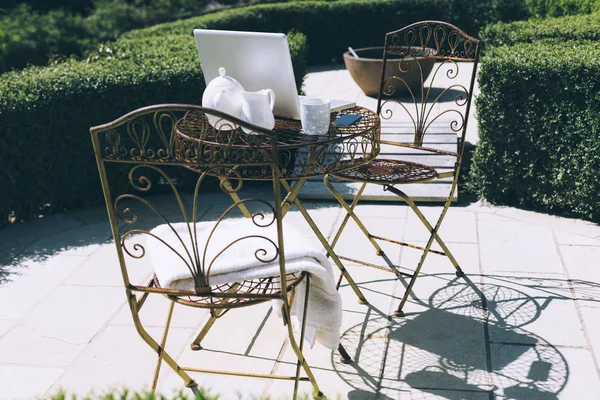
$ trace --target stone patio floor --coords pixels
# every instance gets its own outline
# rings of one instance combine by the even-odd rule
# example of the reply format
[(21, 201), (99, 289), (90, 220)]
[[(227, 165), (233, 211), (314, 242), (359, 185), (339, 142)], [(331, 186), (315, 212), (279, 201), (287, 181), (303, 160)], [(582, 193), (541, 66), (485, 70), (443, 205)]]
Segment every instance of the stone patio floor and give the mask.
[[(342, 342), (356, 361), (351, 366), (338, 363), (338, 355), (318, 345), (304, 351), (326, 396), (336, 399), (598, 399), (600, 391), (600, 226), (588, 222), (487, 204), (464, 195), (450, 210), (440, 232), (464, 270), (467, 277), (457, 279), (447, 258), (430, 254), (402, 318), (388, 317), (395, 309), (407, 283), (386, 272), (349, 264), (348, 268), (370, 302), (361, 306), (347, 284), (341, 287), (344, 309)], [(110, 389), (124, 387), (139, 391), (150, 386), (156, 355), (137, 337), (125, 300), (124, 291), (104, 207), (100, 206), (46, 216), (42, 219), (0, 229), (0, 399), (31, 399), (49, 396), (62, 389), (75, 394), (102, 393)], [(207, 368), (225, 366), (259, 372), (291, 373), (296, 366), (290, 348), (284, 348), (285, 331), (268, 304), (235, 311), (222, 317), (205, 339), (205, 351), (191, 352), (188, 346), (208, 313), (176, 305), (168, 349), (183, 364), (200, 363)], [(369, 204), (360, 205), (357, 212), (374, 233), (423, 244), (428, 234), (409, 209), (401, 204)], [(200, 374), (193, 374), (199, 384), (226, 399), (289, 398), (293, 387), (289, 382)], [(323, 233), (331, 235), (343, 217), (342, 208), (332, 201), (304, 202)], [(354, 225), (349, 226), (336, 250), (345, 256), (379, 261), (372, 248)], [(142, 315), (152, 334), (160, 335), (169, 301), (150, 297)], [(383, 246), (389, 258), (408, 273), (416, 265), (420, 253), (414, 249)], [(347, 85), (347, 71), (337, 70), (310, 74), (306, 84), (312, 84)], [(159, 380), (159, 392), (169, 395), (183, 386), (181, 380), (165, 365)], [(287, 218), (318, 243), (298, 212), (293, 209)], [(141, 265), (131, 279), (140, 282), (150, 274), (148, 265)], [(423, 205), (426, 215), (433, 220), (442, 208), (438, 205)], [(216, 207), (229, 199), (213, 193), (207, 202)], [(310, 384), (300, 383), (300, 392), (310, 393)], [(215, 218), (209, 209), (204, 219)]]

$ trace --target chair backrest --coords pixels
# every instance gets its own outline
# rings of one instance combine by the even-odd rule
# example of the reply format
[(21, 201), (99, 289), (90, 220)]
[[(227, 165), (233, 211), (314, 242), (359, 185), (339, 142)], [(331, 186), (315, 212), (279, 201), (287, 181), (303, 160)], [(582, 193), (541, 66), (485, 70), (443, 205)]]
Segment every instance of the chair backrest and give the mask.
[(406, 120), (414, 129), (414, 136), (412, 146), (422, 148), (425, 135), (434, 127), (438, 129), (441, 125), (455, 133), (461, 135), (458, 153), (448, 152), (461, 158), (463, 149), (480, 48), (480, 41), (468, 35), (458, 28), (448, 23), (437, 21), (422, 21), (386, 34), (380, 88), (378, 98), (377, 112), (384, 121), (392, 118)]
[[(148, 251), (147, 238), (152, 237), (171, 249), (187, 265), (194, 280), (193, 294), (201, 295), (212, 292), (207, 270), (222, 252), (212, 251), (213, 259), (205, 259), (208, 243), (200, 243), (196, 233), (196, 226), (205, 210), (201, 210), (202, 189), (211, 185), (206, 176), (226, 176), (228, 180), (221, 180), (221, 188), (229, 194), (238, 194), (243, 182), (237, 168), (260, 169), (263, 176), (270, 174), (273, 182), (273, 191), (266, 189), (261, 192), (261, 199), (245, 199), (231, 204), (218, 218), (215, 228), (236, 209), (256, 204), (259, 211), (252, 216), (252, 222), (259, 227), (276, 224), (278, 239), (274, 241), (266, 238), (270, 263), (279, 255), (281, 287), (287, 287), (284, 264), (281, 214), (280, 172), (278, 162), (278, 143), (273, 132), (249, 124), (225, 114), (198, 106), (178, 104), (166, 104), (142, 108), (125, 115), (110, 123), (94, 127), (90, 131), (113, 236), (125, 285), (128, 289), (146, 292), (156, 292), (178, 296), (177, 291), (154, 287), (151, 282), (144, 286), (131, 284), (128, 264), (144, 257)], [(182, 246), (177, 249), (149, 231), (158, 224), (166, 224)], [(263, 261), (267, 247), (256, 249), (256, 260)], [(148, 195), (166, 192), (172, 199), (167, 206), (163, 196), (153, 197)], [(183, 230), (175, 227), (175, 221), (187, 224)], [(240, 238), (231, 238), (232, 243), (244, 239), (244, 232), (240, 232)], [(233, 289), (229, 295), (234, 299)]]

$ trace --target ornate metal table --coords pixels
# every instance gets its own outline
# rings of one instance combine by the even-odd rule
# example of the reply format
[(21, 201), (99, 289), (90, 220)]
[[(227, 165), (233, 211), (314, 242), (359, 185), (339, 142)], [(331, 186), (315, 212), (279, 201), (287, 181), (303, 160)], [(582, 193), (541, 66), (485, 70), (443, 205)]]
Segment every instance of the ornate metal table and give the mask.
[[(367, 301), (299, 199), (298, 195), (308, 178), (343, 171), (368, 162), (376, 157), (379, 152), (380, 120), (376, 113), (360, 106), (331, 113), (331, 122), (345, 114), (361, 115), (361, 120), (349, 126), (337, 126), (332, 123), (326, 135), (307, 135), (302, 132), (300, 120), (278, 119), (272, 132), (276, 133), (278, 157), (278, 172), (283, 188), (288, 192), (281, 204), (284, 216), (292, 205), (296, 206), (312, 229), (332, 259), (354, 290), (362, 303)], [(209, 121), (206, 114), (201, 112), (189, 112), (175, 124), (176, 141), (175, 150), (177, 159), (190, 169), (218, 177), (224, 185), (230, 188), (228, 191), (235, 202), (239, 202), (235, 181), (252, 180), (271, 180), (274, 172), (263, 162), (268, 158), (274, 144), (265, 135), (255, 134), (247, 128), (243, 128), (228, 120)], [(242, 205), (241, 209), (245, 216), (252, 216)], [(205, 168), (208, 161), (211, 165), (210, 171)]]

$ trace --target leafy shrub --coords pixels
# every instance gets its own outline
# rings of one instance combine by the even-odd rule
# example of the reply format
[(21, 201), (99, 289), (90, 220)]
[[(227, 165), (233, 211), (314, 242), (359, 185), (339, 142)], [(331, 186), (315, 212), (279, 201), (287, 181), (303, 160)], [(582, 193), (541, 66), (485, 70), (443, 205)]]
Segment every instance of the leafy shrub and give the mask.
[(517, 206), (534, 207), (571, 212), (576, 215), (600, 222), (600, 180), (597, 175), (600, 168), (600, 75), (600, 42), (546, 42), (522, 43), (494, 48), (483, 58), (479, 78), (481, 93), (476, 102), (479, 121), (479, 141), (474, 155), (470, 178), (471, 185), (482, 195), (492, 201)]
[(16, 8), (23, 4), (24, 4), (33, 9), (39, 11), (46, 11), (50, 10), (63, 9), (78, 13), (86, 13), (93, 9), (93, 0), (3, 0), (1, 6), (2, 8), (9, 9)]
[(22, 68), (29, 64), (46, 64), (49, 54), (70, 54), (77, 53), (86, 40), (87, 34), (83, 22), (83, 18), (73, 15), (61, 10), (55, 10), (45, 14), (34, 11), (28, 6), (23, 5), (0, 17), (0, 73), (13, 68)]
[(215, 394), (212, 394), (211, 391), (204, 388), (200, 388), (194, 397), (194, 395), (188, 395), (188, 392), (180, 391), (176, 392), (171, 396), (167, 396), (146, 391), (142, 392), (136, 392), (124, 389), (118, 391), (114, 390), (98, 395), (93, 395), (93, 394), (82, 397), (78, 397), (75, 395), (69, 395), (64, 391), (60, 391), (47, 400), (118, 400), (193, 400), (219, 400), (220, 396)]
[[(263, 8), (242, 8), (230, 13), (215, 13), (209, 18), (183, 22), (177, 33), (189, 33), (191, 27), (208, 26), (242, 30), (267, 30), (283, 32), (296, 29), (308, 35), (314, 49), (310, 62), (328, 62), (339, 59), (341, 54), (349, 44), (355, 47), (380, 44), (384, 33), (416, 21), (426, 19), (438, 19), (452, 22), (474, 36), (482, 26), (492, 22), (522, 19), (529, 16), (524, 0), (423, 0), (323, 0), (319, 1), (293, 0), (169, 0), (93, 0), (93, 10), (85, 18), (65, 11), (52, 11), (48, 14), (41, 14), (26, 6), (10, 11), (6, 17), (0, 19), (0, 35), (0, 72), (23, 67), (28, 64), (38, 65), (45, 64), (50, 54), (69, 55), (81, 55), (100, 42), (113, 40), (130, 30), (201, 14), (216, 7), (254, 3), (281, 3), (277, 4), (263, 4)], [(71, 0), (64, 0), (66, 5), (71, 6)], [(54, 0), (48, 4), (60, 4)]]
[(582, 15), (553, 18), (548, 18), (543, 20), (535, 19), (524, 21), (519, 21), (508, 23), (499, 23), (488, 26), (484, 28), (481, 34), (482, 39), (486, 47), (505, 45), (509, 45), (526, 42), (532, 42), (545, 39), (555, 39), (560, 41), (569, 40), (589, 40), (596, 41), (600, 40), (600, 12), (587, 15)]
[[(44, 65), (53, 55), (64, 56), (74, 55), (80, 56), (100, 42), (114, 40), (124, 32), (167, 21), (201, 14), (217, 4), (209, 0), (95, 0), (93, 11), (86, 17), (61, 9), (56, 9), (43, 13), (25, 4), (0, 14), (0, 73), (13, 69), (19, 69), (29, 65)], [(234, 4), (239, 0), (220, 0), (218, 4)], [(72, 4), (66, 1), (65, 5)]]
[(338, 1), (297, 1), (275, 4), (260, 4), (255, 6), (224, 11), (180, 21), (172, 22), (126, 33), (125, 37), (143, 37), (151, 35), (176, 34), (190, 33), (194, 28), (224, 29), (237, 30), (283, 32), (294, 29), (304, 33), (307, 37), (310, 46), (309, 63), (326, 63), (339, 60), (349, 45), (357, 48), (382, 44), (385, 33), (420, 20), (443, 20), (451, 22), (474, 36), (483, 25), (499, 20), (500, 4), (510, 4), (515, 2), (510, 0), (493, 0), (473, 2), (468, 0), (449, 0), (445, 1), (433, 0), (340, 0)]
[[(89, 127), (111, 121), (128, 112), (143, 106), (162, 103), (185, 103), (200, 104), (205, 85), (193, 38), (189, 35), (166, 35), (157, 37), (125, 39), (103, 45), (89, 55), (88, 61), (69, 60), (46, 67), (33, 67), (4, 74), (0, 83), (0, 155), (0, 225), (10, 220), (33, 218), (42, 213), (94, 203), (102, 198), (89, 133)], [(301, 34), (291, 33), (288, 37), (298, 83), (305, 74), (303, 70), (306, 40)]]
[(201, 14), (217, 4), (224, 5), (236, 4), (239, 0), (221, 0), (217, 3), (211, 0), (95, 0), (95, 10), (85, 21), (90, 34), (97, 42), (112, 40), (119, 37), (123, 32), (169, 21), (176, 20)]
[(554, 17), (566, 15), (585, 14), (600, 10), (600, 0), (526, 0), (527, 6), (532, 15), (540, 17)]

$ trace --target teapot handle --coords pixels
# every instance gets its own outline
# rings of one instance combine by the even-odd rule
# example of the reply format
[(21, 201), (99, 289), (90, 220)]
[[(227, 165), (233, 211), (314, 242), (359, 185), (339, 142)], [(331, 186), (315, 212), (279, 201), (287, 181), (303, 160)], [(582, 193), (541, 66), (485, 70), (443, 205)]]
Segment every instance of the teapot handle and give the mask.
[(275, 103), (275, 94), (273, 90), (271, 89), (263, 89), (265, 90), (261, 90), (261, 92), (266, 93), (268, 97), (268, 101), (271, 109), (271, 111), (273, 111)]

